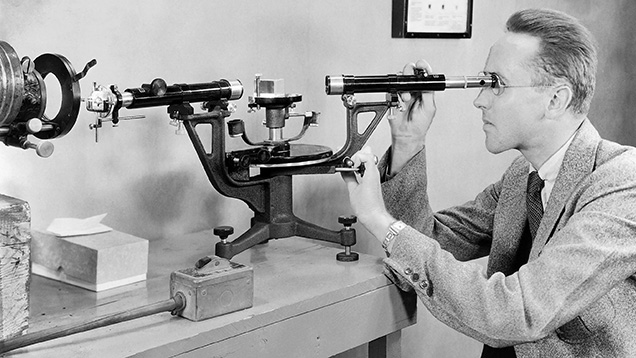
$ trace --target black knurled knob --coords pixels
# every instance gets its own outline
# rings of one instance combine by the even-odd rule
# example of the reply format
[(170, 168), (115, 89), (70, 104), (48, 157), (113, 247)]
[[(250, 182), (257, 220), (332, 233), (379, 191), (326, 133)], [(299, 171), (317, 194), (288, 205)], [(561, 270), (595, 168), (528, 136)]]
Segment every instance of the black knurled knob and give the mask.
[(345, 226), (350, 226), (355, 223), (357, 222), (357, 217), (353, 215), (349, 216), (341, 216), (337, 219), (339, 223), (344, 225)]
[(218, 236), (222, 240), (227, 239), (227, 237), (233, 234), (234, 230), (232, 226), (217, 226), (219, 227), (215, 227), (213, 231), (214, 235)]

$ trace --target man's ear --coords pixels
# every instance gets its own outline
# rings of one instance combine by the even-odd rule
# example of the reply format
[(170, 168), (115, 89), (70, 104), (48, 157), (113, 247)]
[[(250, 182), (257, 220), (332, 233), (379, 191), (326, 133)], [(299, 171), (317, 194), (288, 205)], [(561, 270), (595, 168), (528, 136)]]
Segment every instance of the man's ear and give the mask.
[(563, 84), (565, 85), (559, 85), (551, 90), (552, 95), (549, 101), (548, 105), (546, 109), (546, 116), (549, 118), (555, 118), (559, 117), (564, 114), (567, 110), (572, 100), (573, 92), (570, 86)]

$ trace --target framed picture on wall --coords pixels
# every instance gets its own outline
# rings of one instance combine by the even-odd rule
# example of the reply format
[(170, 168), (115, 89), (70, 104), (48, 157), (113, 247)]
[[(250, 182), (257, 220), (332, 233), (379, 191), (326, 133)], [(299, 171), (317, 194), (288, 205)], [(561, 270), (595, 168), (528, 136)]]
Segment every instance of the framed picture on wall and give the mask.
[(472, 10), (473, 0), (393, 0), (392, 9), (392, 38), (470, 38), (472, 33)]

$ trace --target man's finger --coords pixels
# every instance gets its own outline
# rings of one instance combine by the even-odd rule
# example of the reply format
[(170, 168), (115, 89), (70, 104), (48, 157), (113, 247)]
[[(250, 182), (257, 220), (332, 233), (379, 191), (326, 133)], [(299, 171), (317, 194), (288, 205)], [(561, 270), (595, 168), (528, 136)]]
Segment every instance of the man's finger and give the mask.
[(353, 172), (341, 172), (341, 175), (344, 181), (348, 191), (351, 194), (359, 184), (358, 183), (356, 176)]

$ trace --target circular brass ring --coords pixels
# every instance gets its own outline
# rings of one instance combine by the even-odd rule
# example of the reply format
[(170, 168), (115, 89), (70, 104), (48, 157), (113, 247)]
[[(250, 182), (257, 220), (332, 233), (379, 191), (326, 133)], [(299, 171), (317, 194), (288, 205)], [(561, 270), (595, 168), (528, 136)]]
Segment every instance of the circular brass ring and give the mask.
[(6, 42), (0, 41), (0, 126), (8, 126), (15, 119), (19, 112), (23, 99), (24, 84), (23, 75), (20, 59), (14, 49)]
[(34, 60), (36, 71), (40, 73), (43, 79), (48, 75), (52, 74), (56, 76), (61, 86), (62, 96), (60, 110), (53, 119), (43, 118), (44, 123), (53, 123), (56, 129), (49, 131), (43, 131), (35, 134), (35, 136), (41, 139), (49, 139), (57, 137), (62, 137), (70, 131), (75, 123), (78, 115), (81, 103), (81, 91), (79, 83), (76, 79), (76, 73), (71, 64), (64, 56), (55, 54), (42, 54)]

